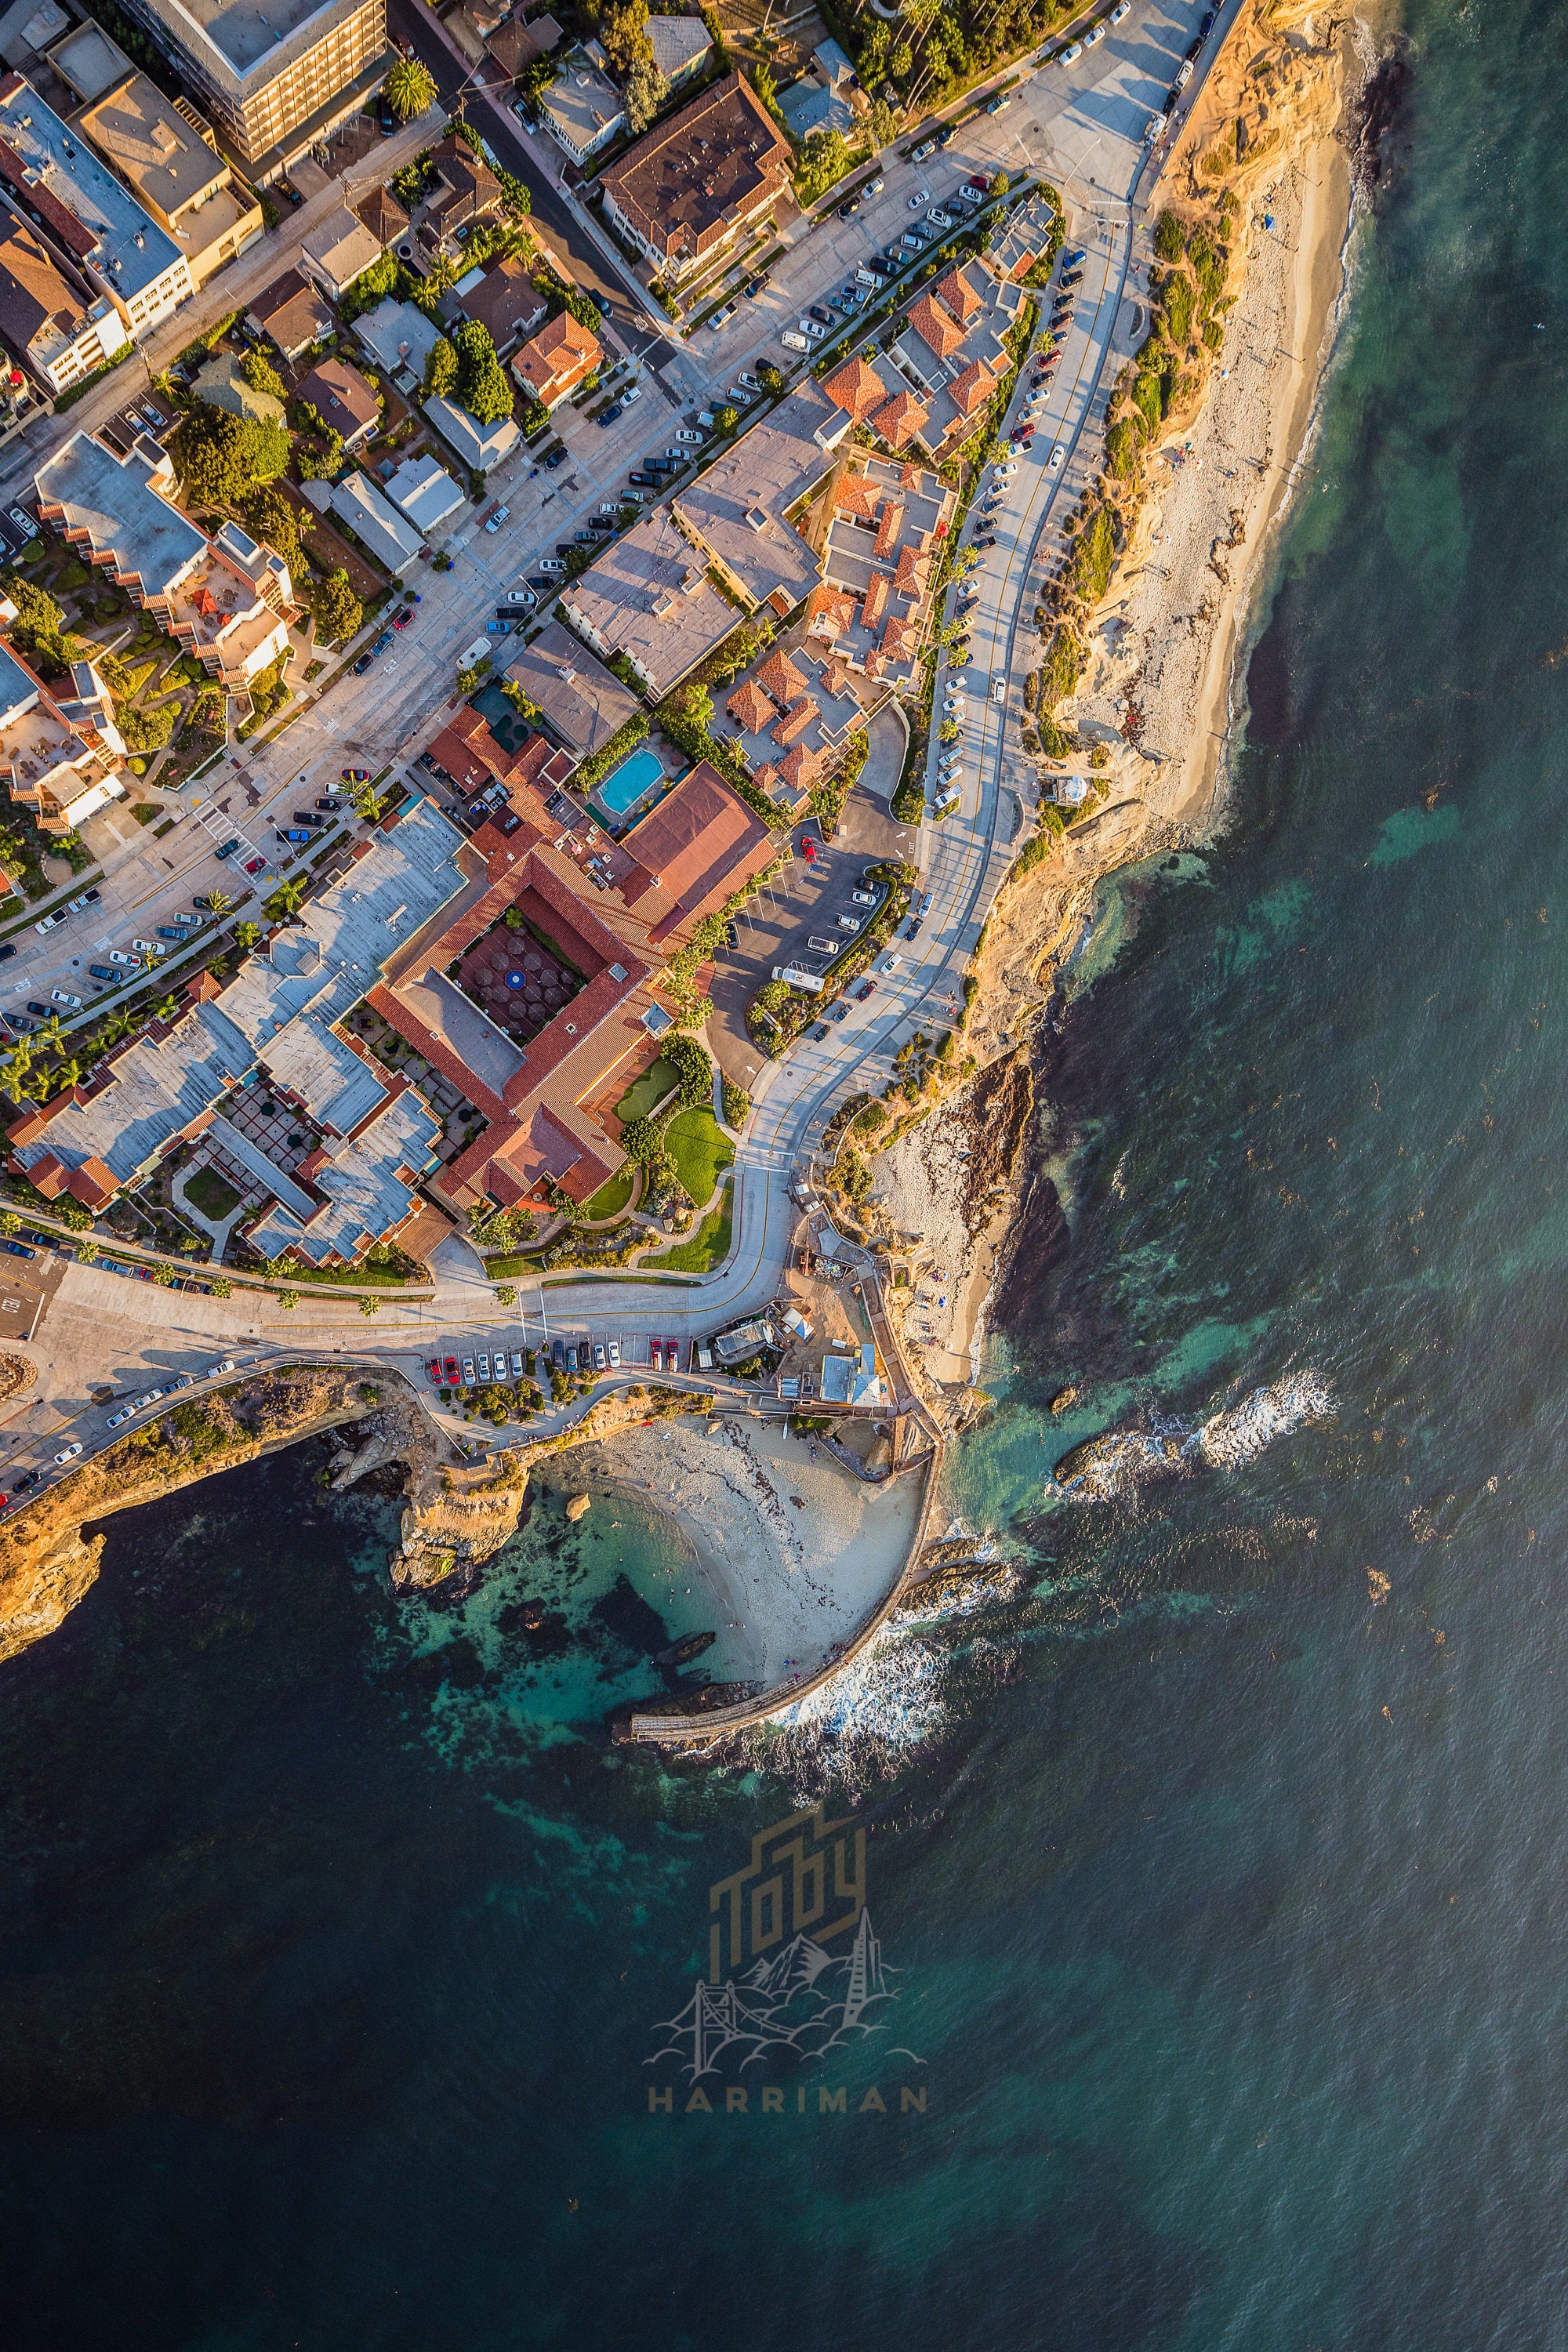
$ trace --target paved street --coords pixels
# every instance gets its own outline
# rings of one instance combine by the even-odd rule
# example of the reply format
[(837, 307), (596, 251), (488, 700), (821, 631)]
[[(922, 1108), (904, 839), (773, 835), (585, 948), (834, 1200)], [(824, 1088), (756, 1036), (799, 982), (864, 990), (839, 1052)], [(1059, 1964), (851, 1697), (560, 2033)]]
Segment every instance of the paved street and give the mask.
[[(1053, 176), (1067, 200), (1068, 243), (1085, 247), (1084, 279), (1048, 402), (987, 529), (995, 538), (973, 573), (961, 803), (946, 821), (921, 826), (915, 857), (932, 901), (918, 944), (869, 1003), (755, 1076), (752, 1115), (736, 1159), (733, 1245), (726, 1265), (706, 1279), (552, 1276), (503, 1315), (475, 1255), (456, 1236), (437, 1252), (432, 1297), (384, 1294), (372, 1319), (353, 1297), (301, 1286), (297, 1309), (240, 1288), (227, 1303), (53, 1262), (47, 1278), (59, 1285), (36, 1346), (40, 1395), (5, 1416), (7, 1471), (34, 1457), (64, 1419), (78, 1423), (85, 1441), (104, 1442), (107, 1407), (89, 1401), (93, 1385), (135, 1386), (166, 1370), (196, 1373), (226, 1350), (366, 1353), (415, 1375), (430, 1353), (477, 1349), (504, 1331), (509, 1348), (553, 1333), (619, 1339), (631, 1378), (654, 1337), (679, 1337), (684, 1362), (692, 1340), (763, 1306), (777, 1289), (816, 1140), (849, 1085), (870, 1091), (886, 1082), (897, 1047), (915, 1028), (942, 1026), (1009, 859), (1029, 784), (1015, 746), (1018, 684), (1029, 659), (1036, 583), (1058, 548), (1058, 521), (1096, 464), (1106, 386), (1142, 332), (1140, 231), (1131, 202), (1145, 164), (1143, 122), (1193, 34), (1194, 8), (1142, 5), (1071, 74), (1054, 68), (1022, 84), (1010, 107), (946, 151), (945, 166), (1029, 165)], [(256, 830), (291, 793), (315, 793), (344, 763), (407, 760), (445, 715), (456, 653), (473, 637), (495, 593), (527, 570), (571, 517), (591, 509), (630, 458), (608, 442), (602, 471), (591, 426), (573, 425), (574, 466), (501, 493), (514, 510), (503, 533), (483, 534), (476, 514), (456, 533), (457, 568), (445, 577), (422, 571), (418, 621), (363, 679), (348, 678), (276, 743), (216, 770), (175, 853), (166, 890), (190, 891), (211, 850), (196, 851), (196, 827), (239, 819)], [(649, 388), (632, 437), (658, 446), (676, 413)], [(723, 376), (763, 350), (744, 345), (724, 354)], [(820, 882), (841, 896), (846, 852)], [(844, 268), (826, 236), (816, 260), (832, 256), (825, 284)], [(141, 912), (128, 897), (114, 910), (123, 919)]]

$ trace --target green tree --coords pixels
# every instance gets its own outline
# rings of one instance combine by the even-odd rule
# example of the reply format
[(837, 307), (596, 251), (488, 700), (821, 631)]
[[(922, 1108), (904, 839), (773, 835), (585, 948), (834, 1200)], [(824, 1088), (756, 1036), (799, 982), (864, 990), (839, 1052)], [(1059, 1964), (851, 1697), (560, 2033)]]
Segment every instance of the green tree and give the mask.
[(618, 0), (618, 5), (606, 5), (599, 18), (598, 37), (614, 69), (623, 76), (631, 74), (638, 65), (652, 65), (652, 48), (647, 28), (649, 12), (646, 0)]
[(416, 58), (400, 57), (395, 59), (386, 73), (384, 89), (388, 106), (399, 121), (406, 122), (434, 104), (437, 96), (435, 79), (426, 67)]
[(650, 125), (668, 99), (670, 85), (652, 63), (650, 55), (648, 61), (638, 60), (626, 75), (623, 93), (629, 126), (634, 132), (641, 132)]
[(8, 1236), (16, 1234), (20, 1225), (20, 1220), (16, 1212), (8, 1209), (0, 1213), (0, 1233)]
[(243, 950), (248, 950), (256, 945), (260, 936), (259, 925), (251, 920), (246, 920), (236, 926), (234, 935), (237, 945)]
[(189, 505), (198, 509), (236, 505), (258, 485), (284, 472), (290, 454), (290, 436), (281, 425), (264, 420), (237, 417), (197, 400), (184, 413), (167, 443)]
[(880, 150), (892, 144), (898, 134), (898, 120), (891, 107), (883, 100), (879, 98), (873, 101), (869, 111), (868, 126), (874, 149)]
[(645, 1117), (632, 1119), (622, 1131), (621, 1148), (628, 1160), (646, 1165), (653, 1161), (661, 1150), (659, 1130), (651, 1119)]
[(900, 82), (907, 79), (912, 66), (912, 51), (909, 41), (901, 41), (893, 50), (891, 59), (891, 72), (894, 79)]
[(849, 151), (842, 131), (823, 125), (808, 133), (795, 160), (794, 179), (796, 198), (803, 206), (809, 206), (843, 177), (849, 168)]
[(511, 415), (512, 400), (510, 386), (498, 357), (492, 337), (481, 321), (469, 320), (458, 330), (453, 339), (458, 371), (458, 399), (462, 406), (481, 425), (493, 424)]
[(763, 390), (770, 394), (776, 394), (782, 392), (784, 387), (784, 380), (781, 370), (773, 362), (763, 362), (757, 369), (758, 379)]
[(359, 1305), (363, 1316), (374, 1316), (379, 1312), (380, 1301), (373, 1297), (366, 1296), (360, 1298)]
[(715, 431), (721, 436), (727, 436), (734, 433), (738, 424), (738, 414), (733, 405), (726, 404), (715, 412)]
[(311, 584), (307, 596), (319, 630), (328, 639), (343, 644), (358, 631), (363, 619), (362, 602), (352, 588), (346, 571), (340, 567)]
[(756, 95), (768, 112), (782, 124), (783, 117), (778, 101), (776, 79), (770, 68), (765, 65), (759, 63), (751, 68), (751, 77)]
[(264, 483), (243, 502), (241, 512), (247, 528), (254, 538), (272, 549), (288, 566), (293, 582), (302, 582), (307, 567), (300, 542), (297, 512), (279, 488)]
[(287, 398), (286, 386), (265, 355), (259, 349), (252, 348), (246, 352), (239, 362), (239, 372), (249, 385), (255, 390), (282, 401)]
[(426, 397), (450, 397), (456, 389), (458, 378), (458, 358), (451, 342), (444, 336), (437, 338), (429, 353), (426, 363), (424, 387)]
[(266, 911), (276, 919), (293, 915), (302, 901), (305, 886), (298, 877), (286, 878), (279, 883), (268, 899), (265, 902)]
[(72, 651), (63, 631), (63, 610), (53, 596), (13, 570), (0, 576), (5, 594), (17, 606), (17, 618), (9, 630), (12, 642), (26, 655), (32, 656), (48, 674), (57, 675), (68, 666)]
[(713, 1064), (706, 1050), (695, 1037), (683, 1034), (667, 1038), (663, 1046), (663, 1057), (678, 1073), (682, 1104), (692, 1107), (711, 1101)]
[(233, 1284), (227, 1277), (221, 1276), (215, 1278), (211, 1286), (212, 1295), (220, 1299), (227, 1299), (232, 1296)]
[(1180, 222), (1172, 211), (1163, 211), (1155, 229), (1153, 242), (1156, 252), (1163, 260), (1173, 264), (1181, 259), (1185, 250), (1185, 241)]

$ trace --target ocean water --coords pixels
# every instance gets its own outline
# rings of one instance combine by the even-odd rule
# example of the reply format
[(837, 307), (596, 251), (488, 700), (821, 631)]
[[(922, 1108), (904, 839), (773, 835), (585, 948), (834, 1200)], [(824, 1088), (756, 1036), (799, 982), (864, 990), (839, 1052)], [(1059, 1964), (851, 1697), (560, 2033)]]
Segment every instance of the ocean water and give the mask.
[[(1038, 1067), (1047, 1117), (987, 1380), (997, 1407), (954, 1463), (952, 1507), (1021, 1563), (1020, 1593), (890, 1633), (834, 1699), (726, 1760), (668, 1767), (605, 1741), (605, 1711), (658, 1682), (650, 1650), (691, 1624), (675, 1540), (620, 1505), (572, 1528), (545, 1497), (483, 1589), (458, 1604), (395, 1601), (381, 1582), (392, 1507), (323, 1496), (307, 1448), (110, 1524), (102, 1579), (61, 1632), (0, 1675), (0, 2307), (9, 2345), (123, 2352), (780, 2347), (828, 2334), (906, 2352), (1008, 2344), (1085, 2352), (1460, 2352), (1563, 2345), (1568, 2134), (1567, 1147), (1563, 1090), (1568, 762), (1568, 156), (1559, 116), (1568, 7), (1410, 2), (1409, 62), (1345, 341), (1247, 677), (1251, 716), (1222, 841), (1116, 878)], [(790, 1837), (857, 1883), (856, 1824), (877, 1938), (822, 2055), (724, 2037), (704, 2094), (656, 2052), (726, 1931), (783, 1954)], [(1057, 1462), (1101, 1438), (1077, 1481)]]

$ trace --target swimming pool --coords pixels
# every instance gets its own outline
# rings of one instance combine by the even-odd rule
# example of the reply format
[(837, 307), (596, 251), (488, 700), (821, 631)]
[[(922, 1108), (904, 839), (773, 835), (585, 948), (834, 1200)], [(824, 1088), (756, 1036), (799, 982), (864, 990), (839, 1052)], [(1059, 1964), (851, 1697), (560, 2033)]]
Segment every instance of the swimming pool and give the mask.
[(622, 816), (663, 778), (662, 764), (657, 753), (645, 745), (632, 751), (600, 781), (593, 794), (607, 814), (618, 818)]

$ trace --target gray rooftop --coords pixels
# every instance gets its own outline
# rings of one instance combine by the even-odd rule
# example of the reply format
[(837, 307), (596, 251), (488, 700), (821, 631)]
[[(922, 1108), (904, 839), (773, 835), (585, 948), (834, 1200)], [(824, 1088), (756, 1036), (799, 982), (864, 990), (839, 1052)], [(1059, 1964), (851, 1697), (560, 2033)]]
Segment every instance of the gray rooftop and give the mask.
[(351, 1260), (363, 1244), (374, 1243), (405, 1218), (415, 1204), (412, 1188), (396, 1172), (401, 1167), (417, 1175), (431, 1160), (441, 1129), (418, 1095), (410, 1092), (395, 1102), (363, 1139), (342, 1143), (329, 1164), (318, 1170), (311, 1181), (327, 1200), (324, 1208), (310, 1202), (309, 1223), (286, 1205), (275, 1210), (251, 1235), (252, 1244), (272, 1255), (292, 1247), (300, 1256), (320, 1265), (333, 1253)]
[(0, 645), (0, 728), (29, 710), (38, 698), (40, 687), (6, 646)]
[[(264, 1065), (272, 1080), (300, 1098), (315, 1122), (346, 1139), (333, 1160), (345, 1202), (357, 1202), (361, 1219), (374, 1200), (395, 1203), (379, 1230), (396, 1220), (397, 1166), (424, 1167), (436, 1125), (417, 1096), (394, 1104), (356, 1145), (345, 1138), (386, 1099), (387, 1088), (372, 1067), (330, 1028), (375, 983), (384, 962), (464, 886), (454, 856), (462, 838), (433, 805), (422, 798), (373, 851), (308, 907), (303, 922), (276, 933), (269, 952), (251, 959), (218, 1000), (195, 1007), (163, 1040), (142, 1039), (113, 1064), (113, 1082), (96, 1097), (64, 1110), (22, 1154), (28, 1165), (52, 1151), (69, 1168), (96, 1156), (124, 1183), (162, 1153), (173, 1139), (210, 1109), (221, 1116), (225, 1096)], [(222, 1121), (222, 1146), (261, 1176), (279, 1200), (314, 1206), (286, 1171), (258, 1165), (255, 1149)], [(336, 1222), (317, 1214), (309, 1247), (290, 1230), (286, 1239), (317, 1258), (334, 1247), (352, 1256), (353, 1244), (331, 1237), (348, 1229), (348, 1208)], [(333, 1191), (324, 1176), (317, 1189)]]
[(128, 301), (183, 258), (179, 247), (113, 174), (82, 137), (68, 128), (24, 80), (0, 101), (0, 133), (37, 180), (96, 240), (90, 258), (121, 297)]
[(817, 559), (795, 530), (783, 520), (787, 510), (828, 471), (834, 449), (848, 429), (849, 417), (807, 380), (766, 416), (742, 433), (689, 487), (677, 493), (672, 503), (717, 558), (730, 569), (757, 602), (782, 589), (792, 607), (805, 597), (820, 577)]
[(261, 88), (274, 74), (315, 46), (329, 32), (359, 11), (364, 0), (267, 0), (264, 9), (258, 0), (141, 0), (141, 4), (163, 24), (174, 40), (230, 89)]
[(34, 475), (35, 491), (41, 501), (63, 506), (68, 527), (86, 529), (96, 552), (114, 551), (118, 570), (138, 577), (147, 593), (167, 593), (206, 551), (205, 535), (153, 488), (153, 464), (137, 446), (122, 459), (89, 434), (79, 431)]
[(566, 628), (552, 621), (508, 661), (505, 673), (540, 710), (551, 730), (580, 758), (597, 752), (640, 708), (639, 701)]

